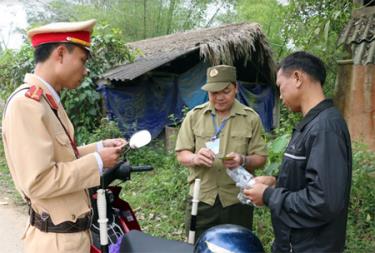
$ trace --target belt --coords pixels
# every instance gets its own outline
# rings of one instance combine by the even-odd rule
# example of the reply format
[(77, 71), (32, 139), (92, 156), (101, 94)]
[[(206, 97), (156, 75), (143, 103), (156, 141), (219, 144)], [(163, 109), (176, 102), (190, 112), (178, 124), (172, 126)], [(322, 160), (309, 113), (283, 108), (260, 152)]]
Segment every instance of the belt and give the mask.
[(64, 233), (74, 233), (84, 231), (89, 229), (91, 225), (92, 217), (91, 213), (86, 216), (82, 218), (77, 218), (76, 222), (68, 221), (63, 222), (57, 225), (53, 224), (49, 214), (44, 212), (40, 215), (37, 213), (31, 208), (30, 209), (30, 223), (33, 227), (34, 226), (43, 232)]

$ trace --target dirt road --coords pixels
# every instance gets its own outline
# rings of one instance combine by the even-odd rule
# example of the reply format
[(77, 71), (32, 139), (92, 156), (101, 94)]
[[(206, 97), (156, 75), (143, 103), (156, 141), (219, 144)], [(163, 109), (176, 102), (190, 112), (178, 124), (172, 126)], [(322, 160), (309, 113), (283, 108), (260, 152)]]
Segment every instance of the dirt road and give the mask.
[(0, 251), (10, 253), (19, 253), (23, 252), (21, 237), (25, 228), (26, 222), (28, 217), (26, 213), (26, 208), (13, 205), (7, 198), (0, 198)]

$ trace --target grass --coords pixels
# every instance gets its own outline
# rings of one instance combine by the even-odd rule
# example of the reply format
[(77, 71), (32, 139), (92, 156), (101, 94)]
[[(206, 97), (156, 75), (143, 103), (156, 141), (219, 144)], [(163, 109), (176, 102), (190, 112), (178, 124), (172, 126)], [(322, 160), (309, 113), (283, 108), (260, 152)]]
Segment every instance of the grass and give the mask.
[[(179, 165), (174, 155), (165, 153), (160, 142), (138, 150), (129, 151), (128, 158), (131, 164), (137, 165), (146, 164), (153, 165), (154, 171), (145, 173), (133, 174), (131, 181), (123, 183), (122, 198), (129, 202), (135, 211), (143, 231), (152, 235), (178, 240), (185, 240), (184, 216), (185, 212), (185, 200), (188, 190), (187, 179), (187, 170)], [(375, 252), (375, 179), (368, 176), (368, 172), (375, 171), (375, 153), (368, 151), (362, 146), (354, 144), (353, 163), (353, 177), (351, 197), (347, 229), (346, 253)], [(270, 252), (271, 243), (273, 239), (273, 233), (270, 218), (270, 211), (266, 208), (256, 208), (254, 216), (254, 230), (261, 240), (267, 252)], [(18, 203), (23, 203), (15, 189), (7, 168), (1, 143), (0, 148), (0, 185), (6, 194), (12, 198)]]
[(3, 189), (0, 195), (3, 198), (8, 198), (12, 201), (11, 202), (17, 205), (26, 205), (21, 196), (15, 188), (12, 178), (9, 172), (9, 170), (7, 166), (5, 156), (2, 142), (1, 141), (0, 148), (0, 188)]

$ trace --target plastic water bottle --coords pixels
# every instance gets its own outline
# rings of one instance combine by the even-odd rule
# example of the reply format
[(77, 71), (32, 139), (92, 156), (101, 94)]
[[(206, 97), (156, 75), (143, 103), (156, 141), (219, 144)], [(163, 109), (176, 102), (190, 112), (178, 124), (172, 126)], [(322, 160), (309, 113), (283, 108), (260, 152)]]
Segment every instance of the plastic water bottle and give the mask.
[(238, 167), (233, 169), (226, 169), (227, 174), (233, 179), (236, 184), (236, 186), (240, 188), (240, 192), (239, 192), (238, 196), (237, 196), (241, 203), (250, 205), (254, 204), (247, 198), (243, 192), (244, 189), (248, 189), (252, 187), (255, 183), (254, 178), (254, 176), (241, 166)]

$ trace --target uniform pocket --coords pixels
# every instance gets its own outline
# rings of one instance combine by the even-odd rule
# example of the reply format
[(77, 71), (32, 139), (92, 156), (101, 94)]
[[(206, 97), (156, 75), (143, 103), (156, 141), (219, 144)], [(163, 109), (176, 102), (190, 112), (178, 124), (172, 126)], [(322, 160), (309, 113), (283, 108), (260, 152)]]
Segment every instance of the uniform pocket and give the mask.
[(248, 149), (250, 141), (251, 141), (252, 135), (251, 131), (245, 131), (237, 132), (237, 131), (231, 133), (231, 142), (228, 147), (228, 152), (233, 152), (241, 154), (247, 154)]
[(207, 142), (211, 139), (212, 135), (212, 132), (211, 135), (208, 131), (206, 132), (201, 130), (203, 129), (198, 129), (200, 130), (194, 130), (195, 142), (195, 147), (196, 153), (200, 149), (204, 147), (206, 147), (206, 142)]
[(55, 147), (55, 155), (59, 157), (58, 159), (62, 159), (62, 160), (74, 158), (75, 156), (74, 151), (72, 147), (69, 139), (66, 133), (59, 133), (55, 135), (56, 144)]

